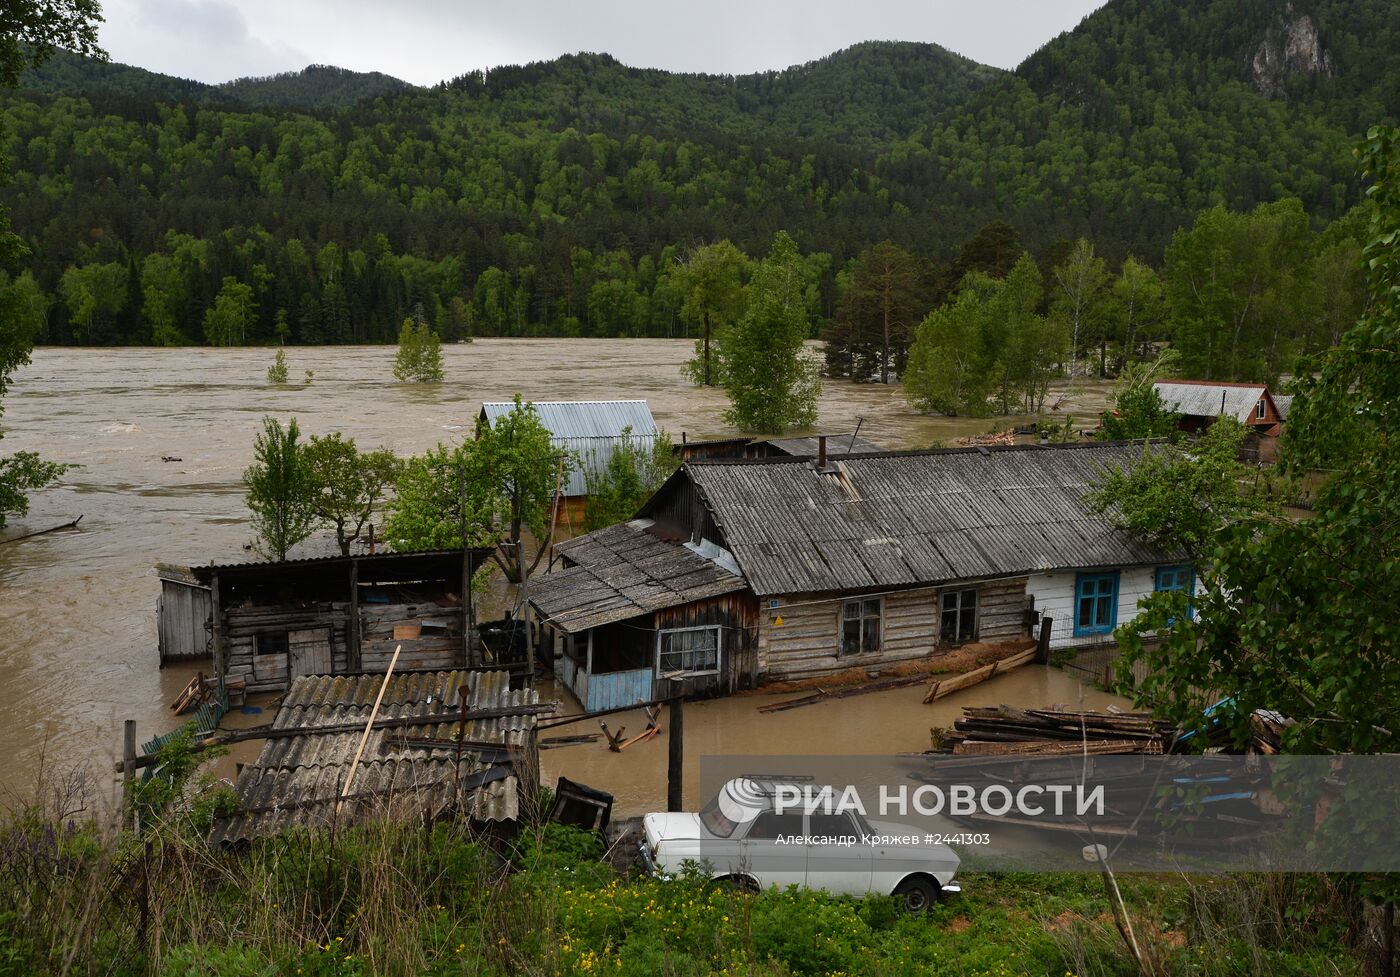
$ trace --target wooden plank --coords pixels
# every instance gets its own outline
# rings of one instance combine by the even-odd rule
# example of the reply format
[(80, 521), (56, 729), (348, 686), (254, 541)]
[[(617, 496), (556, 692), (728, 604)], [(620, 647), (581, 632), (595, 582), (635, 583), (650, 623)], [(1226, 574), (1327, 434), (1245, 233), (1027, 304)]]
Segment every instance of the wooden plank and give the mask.
[(1025, 651), (958, 676), (937, 680), (931, 683), (923, 700), (926, 705), (952, 693), (985, 682), (994, 676), (1034, 661), (1036, 654), (1036, 648)]

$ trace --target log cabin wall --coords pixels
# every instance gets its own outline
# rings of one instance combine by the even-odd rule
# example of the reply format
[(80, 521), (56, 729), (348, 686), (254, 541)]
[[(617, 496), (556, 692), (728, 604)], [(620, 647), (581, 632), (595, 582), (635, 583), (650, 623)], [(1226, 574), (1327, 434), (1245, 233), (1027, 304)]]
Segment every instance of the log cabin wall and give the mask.
[(464, 666), (463, 611), (461, 607), (445, 607), (429, 602), (410, 604), (384, 604), (360, 603), (359, 613), (361, 633), (360, 670), (367, 672), (383, 672), (387, 667), (396, 647), (402, 646), (396, 670), (447, 670)]
[(1026, 577), (978, 583), (956, 583), (938, 587), (910, 589), (881, 595), (881, 643), (877, 651), (855, 654), (841, 654), (841, 618), (844, 601), (862, 596), (858, 594), (824, 593), (790, 595), (765, 601), (760, 612), (756, 649), (756, 667), (761, 682), (774, 682), (823, 676), (854, 667), (870, 668), (948, 651), (940, 643), (940, 595), (943, 589), (958, 590), (973, 588), (978, 590), (978, 629), (976, 637), (978, 641), (1000, 641), (1028, 635)]
[[(350, 673), (350, 606), (348, 602), (323, 602), (301, 607), (271, 606), (246, 606), (227, 609), (223, 616), (228, 678), (243, 678), (249, 691), (280, 691), (289, 686), (289, 653), (280, 646), (272, 653), (258, 653), (258, 635), (292, 635), (329, 628), (331, 674)], [(396, 671), (453, 669), (463, 664), (462, 609), (426, 604), (362, 604), (360, 608), (361, 635), (360, 672), (384, 672), (397, 646), (403, 645)], [(398, 627), (401, 638), (393, 637)]]
[(329, 628), (331, 651), (330, 657), (332, 673), (345, 673), (348, 669), (348, 642), (349, 602), (322, 602), (300, 607), (258, 605), (229, 608), (222, 614), (227, 678), (244, 678), (248, 692), (279, 691), (289, 686), (288, 652), (284, 650), (262, 654), (258, 653), (258, 634), (284, 635)]

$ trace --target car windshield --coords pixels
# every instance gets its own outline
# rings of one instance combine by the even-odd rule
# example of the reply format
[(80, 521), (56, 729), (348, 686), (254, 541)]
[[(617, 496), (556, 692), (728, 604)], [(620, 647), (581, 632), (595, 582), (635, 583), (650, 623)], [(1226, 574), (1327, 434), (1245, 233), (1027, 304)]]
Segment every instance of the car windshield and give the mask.
[(720, 808), (718, 795), (700, 811), (700, 819), (704, 827), (713, 835), (717, 837), (727, 838), (731, 836), (737, 826), (737, 822), (726, 816)]

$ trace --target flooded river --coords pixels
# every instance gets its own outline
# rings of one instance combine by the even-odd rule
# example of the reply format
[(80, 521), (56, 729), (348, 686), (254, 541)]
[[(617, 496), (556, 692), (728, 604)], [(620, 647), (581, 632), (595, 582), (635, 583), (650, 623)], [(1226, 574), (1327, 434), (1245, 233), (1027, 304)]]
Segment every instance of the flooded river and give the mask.
[[(308, 435), (342, 431), (364, 448), (382, 445), (409, 454), (464, 435), (484, 399), (597, 399), (644, 398), (675, 441), (735, 434), (719, 420), (726, 403), (721, 391), (690, 388), (678, 372), (692, 345), (682, 340), (499, 340), (444, 349), (445, 384), (424, 386), (393, 383), (391, 347), (300, 348), (287, 350), (293, 383), (280, 390), (264, 382), (271, 349), (39, 349), (6, 398), (1, 451), (36, 450), (53, 460), (81, 465), (57, 487), (37, 495), (28, 518), (10, 524), (7, 536), (84, 516), (80, 528), (0, 546), (0, 792), (30, 795), (42, 768), (52, 771), (88, 761), (100, 772), (119, 756), (121, 722), (135, 718), (141, 742), (176, 725), (168, 706), (194, 669), (157, 669), (154, 609), (158, 591), (153, 564), (237, 561), (250, 534), (240, 483), (262, 415), (295, 416)], [(896, 720), (883, 693), (847, 701), (836, 718), (824, 706), (759, 717), (750, 698), (696, 705), (687, 724), (689, 757), (717, 750), (740, 752), (759, 736), (770, 751), (779, 745), (861, 739), (859, 751), (922, 749), (930, 718), (946, 707), (922, 707), (910, 689), (916, 715)], [(920, 447), (1006, 426), (1016, 421), (922, 417), (909, 409), (897, 387), (828, 382), (820, 405), (821, 430), (850, 432), (863, 417), (862, 435), (893, 448)], [(1036, 705), (1072, 699), (1065, 677), (1038, 670), (1050, 685), (1041, 690), (1008, 686), (1000, 700)], [(547, 769), (578, 760), (578, 779), (606, 786), (621, 779), (593, 766), (593, 752), (574, 747), (545, 753)], [(1051, 396), (1065, 412), (1086, 419), (1103, 403), (1101, 386)], [(622, 771), (665, 753), (661, 740), (633, 747), (615, 766)], [(636, 793), (619, 792), (641, 804), (644, 777), (638, 772)], [(315, 374), (310, 387), (295, 381), (309, 369)], [(998, 682), (1030, 681), (1014, 674)]]

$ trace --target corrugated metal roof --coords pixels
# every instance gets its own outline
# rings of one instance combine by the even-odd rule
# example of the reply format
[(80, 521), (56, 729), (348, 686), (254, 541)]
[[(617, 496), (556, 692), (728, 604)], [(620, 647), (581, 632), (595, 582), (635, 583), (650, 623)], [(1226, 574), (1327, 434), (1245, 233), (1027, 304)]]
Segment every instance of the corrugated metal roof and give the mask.
[(837, 473), (819, 474), (810, 461), (692, 462), (677, 477), (692, 479), (754, 592), (761, 595), (867, 589), (1075, 568), (1127, 566), (1160, 562), (1163, 557), (1087, 509), (1081, 500), (1108, 467), (1127, 467), (1146, 450), (1163, 450), (1159, 445), (1106, 444), (947, 450), (848, 457), (836, 463)]
[(1256, 407), (1261, 398), (1269, 397), (1267, 387), (1261, 384), (1219, 384), (1188, 382), (1159, 381), (1153, 384), (1168, 411), (1189, 416), (1213, 418), (1224, 414), (1245, 423), (1253, 420)]
[[(406, 728), (372, 729), (354, 783), (337, 819), (345, 824), (379, 815), (437, 815), (452, 806), (481, 821), (508, 821), (518, 817), (518, 780), (508, 768), (482, 761), (481, 750), (465, 750), (462, 776), (499, 777), (464, 793), (461, 804), (454, 803), (458, 785), (455, 750), (402, 745), (403, 736), (442, 739), (455, 739), (460, 724), (452, 717), (459, 707), (458, 689), (465, 683), (469, 690), (468, 705), (473, 709), (520, 706), (539, 702), (535, 690), (510, 690), (508, 671), (401, 673), (390, 678), (378, 719), (442, 716), (440, 723)], [(235, 790), (241, 813), (217, 821), (211, 839), (217, 843), (233, 843), (277, 832), (294, 825), (329, 825), (363, 732), (315, 733), (317, 727), (367, 723), (383, 679), (383, 675), (299, 676), (290, 687), (272, 724), (275, 729), (306, 729), (307, 734), (268, 739), (258, 759), (241, 772)], [(464, 738), (523, 748), (532, 763), (534, 715), (468, 721)]]
[[(294, 569), (305, 567), (328, 567), (340, 564), (348, 565), (351, 561), (358, 562), (362, 567), (371, 566), (391, 567), (396, 563), (406, 563), (418, 560), (461, 559), (464, 553), (462, 549), (439, 550), (386, 551), (373, 554), (358, 554), (347, 556), (336, 554), (279, 561), (252, 561), (202, 565), (184, 568), (206, 583), (213, 572)], [(491, 555), (494, 547), (476, 547), (469, 550), (478, 564)]]
[[(862, 453), (886, 452), (886, 448), (865, 438), (848, 434), (826, 435), (828, 456)], [(819, 435), (812, 436), (767, 439), (764, 443), (771, 446), (776, 452), (796, 457), (816, 457), (819, 453)]]
[(1292, 404), (1294, 400), (1294, 395), (1282, 394), (1275, 394), (1272, 398), (1280, 420), (1287, 420), (1290, 413)]
[[(587, 495), (585, 471), (600, 473), (609, 460), (625, 429), (630, 428), (630, 436), (643, 447), (650, 448), (660, 432), (646, 400), (601, 401), (531, 402), (543, 425), (551, 434), (552, 443), (578, 457), (578, 466), (570, 475), (564, 491), (565, 496), (575, 497)], [(514, 402), (485, 402), (481, 414), (491, 425), (514, 409)]]
[(532, 579), (529, 590), (530, 602), (550, 624), (570, 634), (692, 601), (745, 589), (745, 579), (724, 564), (733, 559), (723, 552), (705, 554), (692, 545), (666, 541), (649, 532), (650, 520), (636, 520), (602, 529), (559, 545), (556, 550), (577, 565)]

